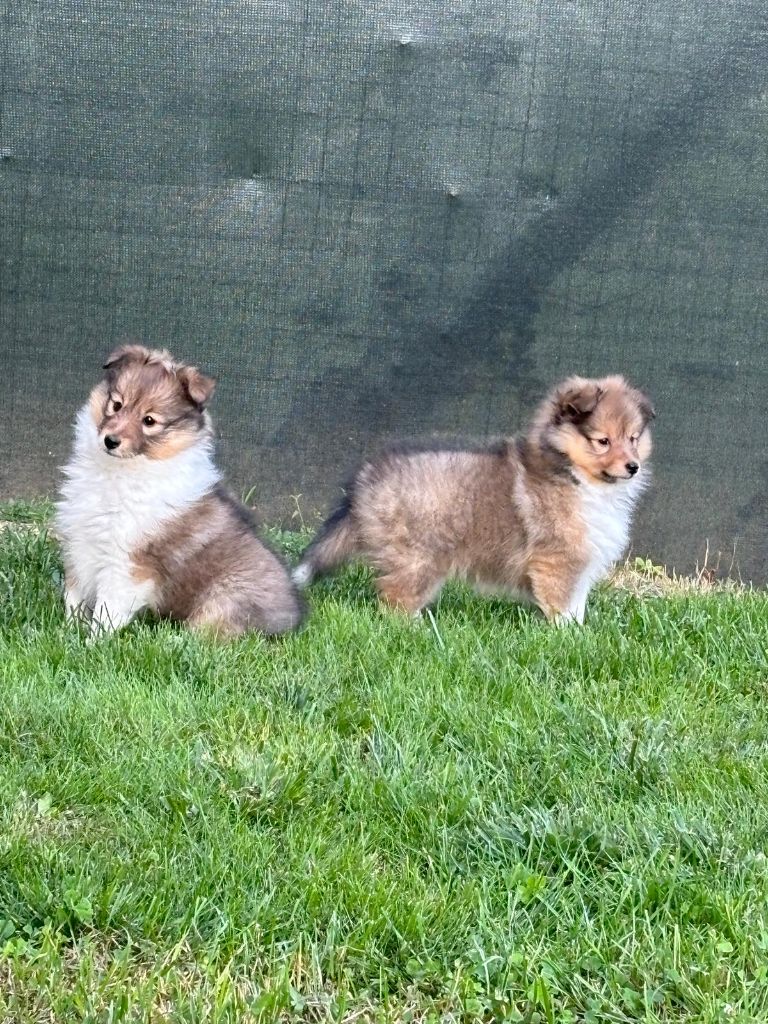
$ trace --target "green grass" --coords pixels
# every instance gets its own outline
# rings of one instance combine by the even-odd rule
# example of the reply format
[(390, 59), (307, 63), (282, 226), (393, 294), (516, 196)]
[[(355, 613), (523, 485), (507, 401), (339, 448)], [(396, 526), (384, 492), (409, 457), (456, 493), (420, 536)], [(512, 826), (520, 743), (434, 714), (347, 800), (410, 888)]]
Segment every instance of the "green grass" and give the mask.
[(221, 646), (169, 625), (139, 624), (93, 646), (64, 622), (58, 590), (59, 557), (34, 505), (0, 536), (0, 1020), (16, 1024), (43, 1021), (304, 1021), (751, 1022), (768, 1020), (768, 597), (765, 592), (683, 592), (662, 599), (606, 588), (594, 596), (586, 628), (551, 629), (533, 612), (448, 587), (431, 621), (413, 623), (378, 610), (366, 572), (356, 570), (312, 589), (312, 617), (301, 634), (271, 642), (257, 637)]

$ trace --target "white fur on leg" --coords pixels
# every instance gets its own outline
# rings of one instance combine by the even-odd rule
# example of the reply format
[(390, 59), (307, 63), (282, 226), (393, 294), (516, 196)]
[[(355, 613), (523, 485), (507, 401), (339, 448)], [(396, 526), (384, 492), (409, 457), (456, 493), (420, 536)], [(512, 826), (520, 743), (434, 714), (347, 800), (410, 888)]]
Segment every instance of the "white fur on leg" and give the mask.
[(126, 625), (139, 613), (151, 605), (154, 592), (154, 584), (150, 581), (137, 584), (132, 581), (117, 581), (108, 589), (101, 590), (97, 596), (91, 623), (92, 635), (106, 634), (120, 629)]
[(580, 625), (584, 623), (587, 602), (588, 596), (592, 586), (592, 578), (590, 573), (585, 573), (575, 586), (569, 602), (568, 606), (563, 614), (563, 619), (574, 621)]
[(583, 625), (584, 619), (584, 609), (569, 608), (565, 611), (554, 616), (553, 621), (554, 625), (560, 627), (572, 624)]
[(72, 585), (64, 587), (64, 597), (66, 618), (74, 621), (90, 615), (91, 609), (87, 603), (85, 596), (77, 586)]
[(559, 627), (571, 623), (583, 625), (585, 616), (587, 599), (592, 585), (592, 577), (588, 570), (577, 581), (573, 588), (568, 604), (564, 610), (553, 617), (553, 623)]

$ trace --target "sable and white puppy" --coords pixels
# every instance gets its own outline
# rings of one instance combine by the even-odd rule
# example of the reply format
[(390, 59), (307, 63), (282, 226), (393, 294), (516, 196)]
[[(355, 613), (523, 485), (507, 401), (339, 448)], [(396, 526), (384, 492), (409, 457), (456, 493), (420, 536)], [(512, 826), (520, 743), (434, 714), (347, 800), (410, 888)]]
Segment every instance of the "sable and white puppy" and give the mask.
[(256, 536), (247, 510), (222, 487), (220, 474), (212, 459), (212, 429), (206, 407), (216, 384), (193, 367), (175, 362), (168, 353), (131, 345), (118, 348), (105, 363), (105, 375), (77, 416), (73, 455), (63, 470), (66, 478), (57, 507), (56, 530), (63, 548), (66, 606), (70, 613), (81, 611), (90, 616), (94, 632), (121, 628), (143, 609), (232, 636), (253, 629), (274, 635), (296, 627), (302, 618), (302, 604), (282, 562)]
[(627, 548), (633, 509), (649, 478), (645, 463), (651, 452), (649, 422), (655, 414), (647, 397), (616, 375), (596, 380), (572, 377), (555, 388), (538, 409), (527, 435), (484, 446), (395, 447), (362, 465), (348, 486), (343, 504), (328, 520), (304, 554), (293, 576), (299, 587), (347, 561), (362, 557), (378, 571), (377, 591), (384, 602), (415, 614), (435, 598), (447, 577), (466, 578), (481, 591), (503, 593), (536, 603), (550, 620), (574, 619), (583, 623), (588, 592)]

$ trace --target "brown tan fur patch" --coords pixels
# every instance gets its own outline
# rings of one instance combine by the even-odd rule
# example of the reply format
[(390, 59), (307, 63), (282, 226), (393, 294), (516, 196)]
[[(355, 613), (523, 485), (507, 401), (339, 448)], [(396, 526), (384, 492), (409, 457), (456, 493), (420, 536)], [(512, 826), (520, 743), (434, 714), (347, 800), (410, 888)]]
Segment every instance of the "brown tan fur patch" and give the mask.
[(142, 548), (132, 554), (134, 580), (141, 581), (151, 580), (155, 583), (156, 610), (160, 615), (183, 621), (194, 627), (208, 628), (220, 634), (235, 635), (256, 629), (269, 634), (277, 634), (297, 627), (302, 619), (303, 605), (281, 560), (256, 536), (248, 512), (220, 485), (166, 527)]

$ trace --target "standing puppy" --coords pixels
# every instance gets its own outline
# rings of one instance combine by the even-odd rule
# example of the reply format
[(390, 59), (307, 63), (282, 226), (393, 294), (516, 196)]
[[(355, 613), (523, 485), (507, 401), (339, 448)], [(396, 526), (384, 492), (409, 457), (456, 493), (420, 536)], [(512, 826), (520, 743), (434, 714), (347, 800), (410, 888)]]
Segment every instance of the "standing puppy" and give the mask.
[(633, 509), (649, 478), (645, 463), (652, 449), (648, 424), (654, 415), (649, 399), (618, 375), (595, 380), (572, 377), (557, 387), (539, 407), (527, 436), (484, 447), (412, 450), (397, 447), (362, 465), (353, 478), (342, 506), (329, 518), (293, 573), (299, 586), (357, 556), (376, 568), (378, 592), (384, 601), (414, 614), (435, 598), (446, 578), (461, 577), (482, 589), (505, 593), (535, 602), (550, 620), (574, 619), (583, 623), (588, 592), (626, 549)]
[(70, 614), (80, 609), (91, 616), (93, 631), (119, 629), (144, 609), (224, 634), (238, 634), (254, 629), (274, 635), (296, 627), (301, 619), (302, 605), (282, 563), (256, 536), (247, 511), (221, 486), (221, 477), (212, 460), (212, 429), (206, 406), (216, 385), (195, 368), (174, 361), (168, 353), (127, 345), (115, 351), (105, 365), (105, 375), (78, 414), (73, 455), (63, 470), (66, 478), (57, 507), (56, 529), (62, 543), (65, 570), (65, 601)]

